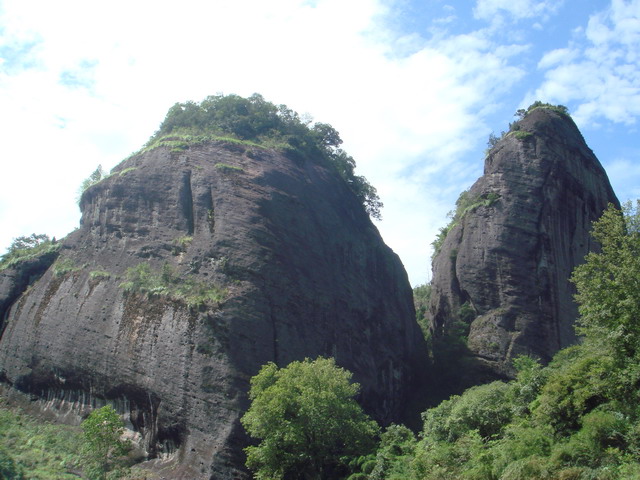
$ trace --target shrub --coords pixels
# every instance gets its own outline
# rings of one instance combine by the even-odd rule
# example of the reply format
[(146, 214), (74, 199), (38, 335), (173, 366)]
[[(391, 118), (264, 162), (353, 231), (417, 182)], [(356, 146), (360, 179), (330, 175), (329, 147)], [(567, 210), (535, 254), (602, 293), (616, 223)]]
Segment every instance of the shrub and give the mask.
[(432, 438), (436, 440), (452, 442), (472, 431), (477, 431), (481, 438), (488, 439), (498, 434), (510, 420), (512, 416), (511, 406), (508, 400), (509, 385), (500, 381), (496, 381), (489, 384), (469, 388), (461, 396), (455, 395), (444, 401), (438, 406), (423, 413), (424, 428), (423, 433), (426, 438)]
[(103, 270), (94, 270), (89, 273), (90, 278), (98, 280), (103, 279), (107, 279), (111, 276), (110, 272)]
[(90, 174), (81, 184), (79, 188), (77, 198), (79, 204), (83, 194), (87, 190), (92, 186), (100, 182), (109, 176), (103, 169), (99, 164), (95, 171)]
[(527, 131), (521, 130), (516, 130), (518, 131), (514, 131), (513, 134), (515, 137), (516, 138), (522, 140), (529, 138), (533, 136), (533, 134)]
[(67, 257), (68, 258), (59, 259), (54, 263), (53, 268), (54, 275), (57, 277), (61, 277), (66, 275), (81, 270), (81, 267), (77, 266), (72, 259)]
[(177, 238), (173, 241), (172, 252), (175, 255), (186, 252), (187, 248), (192, 244), (193, 238), (192, 236), (184, 236)]
[(413, 297), (417, 321), (422, 331), (423, 335), (426, 340), (430, 335), (430, 334), (427, 316), (427, 311), (429, 306), (431, 291), (431, 284), (424, 284), (418, 286), (413, 289)]
[(241, 173), (244, 171), (243, 168), (222, 163), (216, 163), (215, 168), (224, 173)]
[(148, 263), (142, 262), (136, 266), (128, 268), (125, 274), (127, 280), (119, 285), (128, 293), (141, 293), (150, 296), (164, 296), (183, 303), (192, 308), (198, 308), (206, 304), (217, 305), (224, 301), (227, 293), (225, 289), (211, 282), (199, 282), (191, 276), (179, 276), (168, 263), (164, 265), (160, 273), (153, 271)]
[(34, 234), (27, 236), (23, 236), (15, 238), (5, 254), (0, 257), (0, 270), (15, 266), (19, 263), (41, 257), (57, 252), (61, 245), (54, 239), (49, 238), (47, 234)]
[(381, 436), (379, 447), (373, 464), (373, 468), (368, 472), (364, 467), (363, 469), (366, 473), (370, 473), (370, 480), (380, 480), (396, 478), (409, 478), (411, 469), (411, 462), (415, 452), (417, 442), (413, 432), (404, 426), (400, 425), (390, 425)]

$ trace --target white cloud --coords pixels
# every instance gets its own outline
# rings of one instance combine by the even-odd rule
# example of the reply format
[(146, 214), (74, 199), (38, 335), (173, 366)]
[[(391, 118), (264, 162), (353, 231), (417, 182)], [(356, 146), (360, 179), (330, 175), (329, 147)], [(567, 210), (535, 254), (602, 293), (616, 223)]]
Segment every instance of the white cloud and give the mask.
[(517, 20), (542, 16), (552, 13), (558, 9), (562, 2), (555, 0), (540, 1), (528, 0), (478, 0), (474, 12), (474, 16), (479, 19), (486, 20), (493, 20), (499, 15), (503, 13), (509, 14), (513, 19)]
[(538, 64), (538, 68), (543, 69), (548, 69), (557, 65), (570, 63), (572, 61), (577, 57), (579, 53), (575, 50), (570, 48), (561, 48), (546, 52)]
[(625, 1), (613, 0), (609, 8), (591, 16), (586, 29), (576, 31), (577, 36), (570, 47), (551, 51), (544, 55), (538, 65), (541, 70), (545, 70), (545, 80), (533, 96), (559, 103), (575, 102), (578, 106), (574, 110), (573, 115), (578, 125), (596, 125), (600, 118), (629, 125), (635, 123), (640, 113), (640, 0)]
[(620, 201), (624, 203), (625, 201), (630, 200), (640, 199), (640, 186), (637, 182), (637, 179), (640, 178), (640, 164), (637, 159), (640, 157), (640, 149), (635, 151), (632, 155), (621, 158), (617, 158), (605, 165), (608, 174), (611, 182), (619, 196)]

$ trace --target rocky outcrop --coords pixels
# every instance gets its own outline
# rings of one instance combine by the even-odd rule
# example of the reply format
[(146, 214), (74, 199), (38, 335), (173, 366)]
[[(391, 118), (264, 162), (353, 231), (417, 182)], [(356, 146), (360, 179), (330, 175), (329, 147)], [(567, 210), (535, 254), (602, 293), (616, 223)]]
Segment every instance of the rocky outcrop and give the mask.
[(58, 248), (51, 248), (41, 254), (31, 256), (0, 270), (0, 337), (4, 326), (4, 321), (9, 308), (18, 297), (31, 285), (42, 276), (53, 263), (58, 255)]
[(113, 174), (85, 192), (81, 200), (82, 226), (64, 240), (60, 256), (38, 281), (11, 302), (0, 344), (0, 378), (14, 389), (28, 393), (44, 407), (79, 418), (92, 406), (110, 402), (122, 413), (156, 468), (171, 478), (245, 478), (242, 449), (246, 442), (239, 420), (247, 405), (248, 379), (270, 360), (282, 366), (303, 357), (332, 356), (362, 384), (361, 400), (367, 411), (384, 424), (399, 418), (424, 350), (413, 308), (411, 288), (400, 260), (384, 243), (356, 197), (333, 169), (321, 162), (294, 160), (269, 149), (223, 142), (211, 142), (173, 150), (165, 145), (123, 161)]
[(511, 375), (511, 361), (516, 355), (527, 354), (548, 361), (554, 353), (576, 341), (573, 326), (578, 315), (569, 278), (575, 266), (582, 262), (586, 253), (595, 248), (589, 234), (593, 220), (598, 219), (609, 202), (619, 205), (603, 169), (570, 117), (554, 109), (541, 107), (532, 110), (490, 150), (485, 161), (484, 174), (461, 199), (460, 218), (447, 234), (439, 254), (434, 259), (430, 316), (431, 328), (436, 339), (460, 335), (466, 338), (466, 353), (474, 366), (467, 373), (465, 384)]

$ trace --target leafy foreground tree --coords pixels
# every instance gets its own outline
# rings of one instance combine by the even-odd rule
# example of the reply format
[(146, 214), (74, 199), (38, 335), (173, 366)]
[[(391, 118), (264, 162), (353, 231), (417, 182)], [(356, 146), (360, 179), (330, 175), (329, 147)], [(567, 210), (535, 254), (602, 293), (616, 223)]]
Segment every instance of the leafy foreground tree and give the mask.
[(124, 423), (112, 406), (108, 405), (92, 412), (81, 424), (84, 440), (83, 453), (87, 463), (85, 470), (89, 478), (99, 480), (107, 479), (108, 472), (113, 471), (111, 477), (118, 478), (125, 473), (122, 468), (123, 464), (122, 457), (127, 454), (131, 447), (130, 442), (121, 440), (121, 436), (124, 432)]
[(336, 365), (334, 360), (320, 357), (315, 360), (297, 361), (280, 370), (273, 362), (263, 366), (259, 373), (251, 379), (250, 399), (252, 404), (240, 421), (251, 436), (260, 440), (259, 445), (246, 448), (248, 468), (253, 471), (257, 479), (320, 479), (324, 480), (344, 478), (349, 474), (348, 460), (373, 452), (375, 438), (379, 430), (377, 424), (364, 413), (355, 399), (360, 385), (351, 382), (352, 374)]

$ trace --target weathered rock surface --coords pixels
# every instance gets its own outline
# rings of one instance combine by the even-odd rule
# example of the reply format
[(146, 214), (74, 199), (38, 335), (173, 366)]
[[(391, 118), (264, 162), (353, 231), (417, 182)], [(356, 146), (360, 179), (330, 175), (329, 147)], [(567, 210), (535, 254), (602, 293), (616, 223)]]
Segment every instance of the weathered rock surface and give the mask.
[(574, 267), (582, 262), (586, 253), (595, 248), (589, 234), (593, 221), (599, 218), (609, 202), (619, 205), (604, 170), (569, 117), (547, 108), (536, 108), (520, 121), (520, 130), (504, 136), (490, 152), (485, 160), (484, 175), (470, 188), (467, 199), (480, 205), (470, 211), (451, 229), (434, 261), (430, 321), (434, 336), (442, 338), (456, 326), (466, 331), (468, 352), (477, 368), (470, 371), (466, 384), (511, 375), (511, 359), (520, 354), (534, 355), (546, 362), (560, 349), (575, 342), (574, 323), (577, 317), (577, 308), (573, 300), (574, 291), (569, 279)]
[[(245, 478), (242, 449), (246, 441), (238, 419), (247, 407), (248, 380), (269, 360), (283, 366), (304, 357), (334, 356), (338, 364), (351, 370), (362, 387), (361, 399), (367, 411), (384, 423), (398, 418), (424, 351), (413, 308), (411, 287), (399, 258), (384, 244), (356, 197), (332, 169), (309, 161), (294, 161), (272, 150), (210, 142), (177, 153), (164, 146), (125, 160), (114, 174), (84, 192), (81, 227), (64, 240), (59, 259), (30, 288), (9, 302), (4, 332), (0, 341), (0, 379), (52, 409), (80, 418), (90, 406), (110, 402), (128, 419), (129, 428), (138, 433), (152, 463), (169, 478)], [(126, 294), (122, 287), (128, 269), (144, 262), (158, 273), (168, 264), (177, 274), (226, 289), (225, 301), (194, 309), (166, 295)]]

